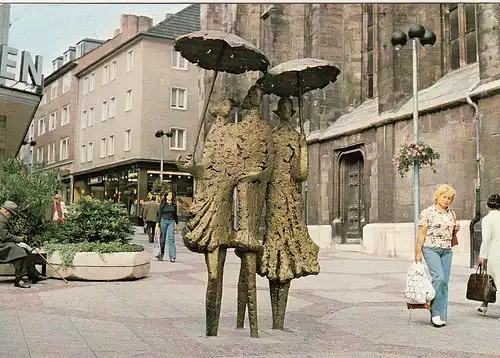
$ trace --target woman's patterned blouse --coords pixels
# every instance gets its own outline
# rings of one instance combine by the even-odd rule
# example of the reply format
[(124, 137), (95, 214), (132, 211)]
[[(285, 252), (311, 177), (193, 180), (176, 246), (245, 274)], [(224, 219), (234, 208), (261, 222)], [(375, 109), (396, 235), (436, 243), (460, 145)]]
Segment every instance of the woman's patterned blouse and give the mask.
[(424, 242), (424, 246), (442, 248), (452, 248), (451, 243), (452, 235), (455, 224), (452, 212), (449, 208), (443, 213), (437, 209), (436, 205), (431, 205), (431, 206), (423, 210), (420, 215), (419, 226), (422, 226), (426, 228), (426, 236)]

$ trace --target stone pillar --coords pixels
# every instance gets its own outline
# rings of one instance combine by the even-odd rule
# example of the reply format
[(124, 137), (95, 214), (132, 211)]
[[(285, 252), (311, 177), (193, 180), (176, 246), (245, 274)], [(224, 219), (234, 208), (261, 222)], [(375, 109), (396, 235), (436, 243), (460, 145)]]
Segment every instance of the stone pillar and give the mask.
[(481, 83), (484, 83), (500, 79), (500, 4), (496, 3), (485, 3), (481, 4), (477, 4), (478, 48), (479, 50), (479, 62)]
[(146, 201), (148, 192), (147, 187), (148, 178), (147, 169), (143, 168), (139, 168), (138, 171), (138, 194), (137, 196), (138, 202), (142, 199)]

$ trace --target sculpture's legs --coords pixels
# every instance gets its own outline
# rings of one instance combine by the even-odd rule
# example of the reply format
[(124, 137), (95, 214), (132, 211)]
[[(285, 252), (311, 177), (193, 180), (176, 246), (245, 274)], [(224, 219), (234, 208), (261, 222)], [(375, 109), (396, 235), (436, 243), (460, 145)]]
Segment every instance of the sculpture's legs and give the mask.
[(221, 304), (222, 300), (223, 286), (223, 280), (224, 266), (226, 257), (227, 249), (225, 248), (220, 248), (219, 250), (218, 267), (218, 276), (217, 299), (217, 317), (216, 315), (217, 329), (220, 320)]
[(246, 261), (244, 257), (241, 257), (241, 261), (239, 277), (238, 285), (237, 300), (237, 315), (236, 328), (244, 328), (245, 315), (246, 311), (247, 299), (248, 292), (247, 285), (247, 278), (246, 274), (247, 270), (246, 266)]
[(276, 324), (276, 319), (278, 314), (279, 290), (279, 283), (280, 282), (272, 280), (274, 281), (269, 281), (270, 296), (272, 312), (272, 315), (273, 329), (277, 329)]
[[(204, 254), (208, 273), (208, 278), (206, 296), (206, 336), (216, 336), (218, 331), (218, 318), (220, 313), (219, 287), (223, 284), (218, 281), (220, 280), (219, 273), (219, 249), (217, 249), (212, 252)], [(221, 286), (220, 290), (222, 290)]]
[(244, 259), (246, 262), (245, 266), (247, 270), (247, 296), (249, 319), (251, 338), (258, 338), (257, 306), (256, 278), (257, 256), (255, 253), (249, 252), (245, 254)]
[(290, 281), (287, 282), (278, 284), (277, 295), (278, 298), (277, 303), (276, 317), (273, 316), (273, 329), (277, 329), (284, 330), (284, 324), (288, 297), (290, 285)]

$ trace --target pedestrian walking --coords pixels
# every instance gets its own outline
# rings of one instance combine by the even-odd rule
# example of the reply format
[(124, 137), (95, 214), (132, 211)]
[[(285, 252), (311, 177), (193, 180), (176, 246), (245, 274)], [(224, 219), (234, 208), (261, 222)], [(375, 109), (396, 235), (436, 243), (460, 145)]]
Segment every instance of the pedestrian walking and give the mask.
[(415, 259), (416, 262), (421, 262), (423, 255), (429, 269), (432, 279), (432, 284), (436, 292), (436, 296), (431, 303), (431, 323), (436, 327), (442, 327), (446, 325), (448, 308), (448, 289), (453, 252), (452, 249), (452, 241), (453, 233), (459, 231), (459, 226), (456, 222), (456, 217), (454, 212), (450, 208), (455, 198), (456, 192), (450, 185), (442, 184), (435, 192), (435, 203), (422, 211), (420, 215), (418, 234), (418, 241), (416, 246)]
[(0, 210), (0, 263), (12, 263), (15, 270), (15, 287), (24, 288), (31, 288), (30, 282), (35, 283), (47, 279), (46, 276), (39, 274), (30, 255), (31, 248), (24, 243), (24, 237), (13, 234), (11, 219), (18, 214), (18, 205), (11, 201), (5, 201)]
[(149, 237), (149, 242), (152, 243), (155, 235), (156, 223), (157, 225), (159, 210), (159, 204), (156, 200), (156, 196), (152, 196), (150, 200), (145, 203), (143, 211), (143, 219), (145, 223), (146, 227), (146, 231)]
[(168, 239), (168, 250), (170, 262), (175, 262), (176, 258), (175, 228), (175, 226), (178, 222), (177, 207), (173, 199), (173, 194), (170, 189), (163, 197), (161, 201), (158, 216), (158, 220), (160, 224), (160, 252), (157, 256), (158, 261), (162, 261), (164, 256), (165, 250), (166, 239)]
[[(487, 205), (490, 210), (488, 214), (483, 218), (481, 223), (482, 235), (482, 241), (480, 251), (478, 264), (487, 269), (487, 273), (493, 277), (495, 284), (498, 284), (500, 277), (500, 194), (492, 194), (487, 201)], [(487, 315), (488, 306), (488, 302), (484, 302), (478, 309), (478, 312), (483, 315)]]

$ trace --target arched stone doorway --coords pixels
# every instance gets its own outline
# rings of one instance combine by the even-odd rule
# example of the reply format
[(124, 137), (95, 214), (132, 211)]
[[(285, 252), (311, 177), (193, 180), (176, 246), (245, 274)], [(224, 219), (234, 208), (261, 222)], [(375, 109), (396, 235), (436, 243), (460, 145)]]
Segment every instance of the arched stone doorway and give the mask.
[(364, 160), (362, 152), (359, 148), (341, 154), (340, 158), (339, 203), (339, 212), (342, 223), (342, 229), (341, 231), (343, 244), (357, 244), (361, 243), (362, 237), (362, 230), (365, 223), (364, 188)]

